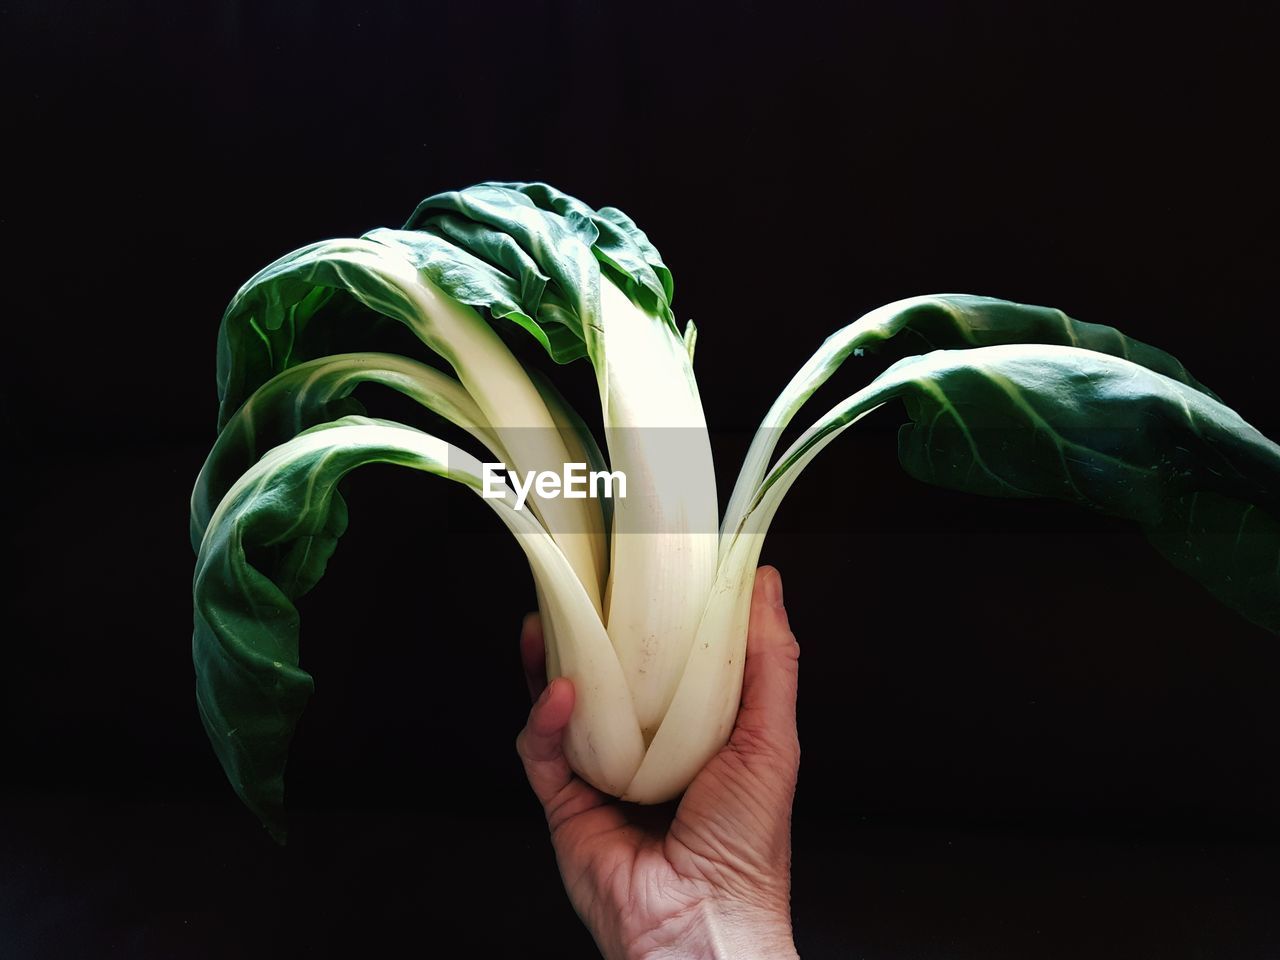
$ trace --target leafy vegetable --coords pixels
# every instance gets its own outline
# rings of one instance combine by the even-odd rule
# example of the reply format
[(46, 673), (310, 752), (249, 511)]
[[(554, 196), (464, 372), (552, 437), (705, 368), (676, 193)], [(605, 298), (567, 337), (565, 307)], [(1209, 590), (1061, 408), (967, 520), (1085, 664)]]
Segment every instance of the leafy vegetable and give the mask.
[[(314, 684), (300, 665), (297, 599), (317, 584), (348, 520), (337, 484), (365, 462), (392, 462), (463, 483), (486, 499), (528, 556), (544, 623), (549, 673), (574, 679), (579, 698), (565, 747), (577, 772), (603, 790), (642, 803), (676, 796), (729, 735), (739, 702), (752, 577), (769, 525), (798, 474), (828, 443), (867, 413), (900, 398), (911, 421), (901, 431), (898, 455), (909, 474), (931, 483), (990, 496), (1060, 498), (1133, 520), (1173, 563), (1254, 622), (1280, 632), (1280, 449), (1200, 384), (1171, 356), (1107, 327), (1075, 321), (1056, 310), (964, 294), (919, 297), (884, 306), (833, 334), (782, 390), (752, 443), (721, 521), (710, 447), (692, 362), (696, 330), (675, 324), (672, 275), (645, 234), (616, 208), (593, 209), (545, 184), (489, 183), (424, 199), (403, 229), (377, 229), (358, 239), (322, 241), (283, 257), (248, 281), (227, 309), (218, 341), (219, 434), (192, 497), (197, 695), (206, 730), (235, 789), (276, 835), (283, 838), (283, 773), (292, 732)], [(580, 463), (626, 475), (626, 496), (572, 499), (539, 488), (525, 510), (509, 488), (485, 498), (482, 464), (473, 454), (408, 426), (366, 418), (352, 393), (367, 383), (395, 390), (462, 429), (486, 455), (524, 476)], [(596, 372), (608, 456), (548, 379), (524, 369), (499, 334), (529, 335), (558, 363), (587, 358)], [(851, 355), (888, 350), (904, 358), (814, 422), (779, 457), (776, 441), (806, 401)], [(397, 323), (412, 333), (448, 370), (377, 349)]]

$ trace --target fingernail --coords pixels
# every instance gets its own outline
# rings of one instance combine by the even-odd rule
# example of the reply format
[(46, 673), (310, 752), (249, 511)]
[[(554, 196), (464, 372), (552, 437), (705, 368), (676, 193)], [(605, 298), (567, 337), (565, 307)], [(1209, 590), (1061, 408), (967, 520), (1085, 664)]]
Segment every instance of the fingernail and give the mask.
[(545, 703), (549, 698), (552, 687), (556, 681), (553, 678), (544, 688), (539, 697), (537, 703), (540, 704)]
[(768, 603), (776, 608), (782, 608), (784, 604), (783, 599), (783, 589), (780, 575), (777, 570), (773, 570), (765, 577), (764, 589), (765, 597)]

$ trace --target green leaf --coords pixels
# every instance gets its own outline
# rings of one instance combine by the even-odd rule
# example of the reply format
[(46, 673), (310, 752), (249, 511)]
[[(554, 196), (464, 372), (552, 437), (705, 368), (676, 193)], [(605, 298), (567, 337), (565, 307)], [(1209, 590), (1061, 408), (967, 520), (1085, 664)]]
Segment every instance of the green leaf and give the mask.
[(899, 453), (906, 470), (919, 479), (957, 489), (994, 495), (1047, 496), (1070, 500), (1143, 523), (1158, 550), (1253, 622), (1280, 633), (1277, 600), (1280, 595), (1280, 448), (1215, 399), (1186, 385), (1125, 362), (1090, 353), (996, 348), (1005, 356), (970, 358), (970, 364), (935, 374), (929, 389), (910, 394), (907, 405), (914, 424), (903, 428)]
[(307, 246), (275, 261), (245, 284), (225, 311), (219, 336), (218, 383), (221, 403), (219, 425), (223, 427), (243, 401), (272, 376), (309, 359), (376, 346), (378, 325), (388, 319), (404, 324), (435, 350), (429, 322), (406, 292), (406, 271), (417, 271), (456, 300), (488, 311), (496, 319), (508, 318), (533, 333), (552, 356), (565, 363), (585, 353), (580, 337), (565, 327), (544, 327), (524, 313), (523, 298), (540, 299), (545, 277), (525, 274), (516, 279), (446, 239), (425, 233), (377, 229), (358, 239), (333, 240)]
[(657, 249), (650, 241), (646, 233), (638, 227), (632, 219), (619, 209), (607, 206), (599, 208), (596, 212), (598, 227), (601, 220), (610, 222), (629, 238), (644, 260), (652, 269), (660, 284), (668, 307), (673, 301), (674, 287), (672, 274), (663, 261)]
[(444, 217), (443, 236), (424, 231), (379, 229), (367, 232), (366, 237), (401, 250), (415, 267), (424, 272), (433, 283), (456, 300), (487, 311), (495, 319), (509, 319), (531, 334), (556, 362), (567, 363), (587, 355), (576, 317), (546, 315), (547, 280), (511, 237), (454, 217)]
[(475, 436), (501, 460), (506, 460), (499, 440), (485, 425), (478, 407), (457, 381), (438, 370), (398, 355), (371, 353), (338, 354), (306, 362), (282, 372), (258, 389), (234, 414), (220, 434), (197, 479), (191, 502), (191, 534), (193, 549), (198, 551), (212, 513), (233, 483), (268, 450), (283, 443), (308, 428), (365, 410), (351, 394), (362, 383), (375, 383), (397, 390)]
[[(529, 196), (499, 184), (483, 183), (463, 190), (437, 194), (422, 201), (405, 225), (404, 231), (416, 231), (424, 236), (443, 235), (443, 231), (453, 227), (455, 239), (463, 235), (455, 230), (458, 219), (471, 222), (476, 228), (466, 234), (472, 242), (467, 251), (498, 266), (511, 267), (516, 259), (512, 243), (523, 261), (555, 284), (565, 312), (561, 321), (579, 337), (591, 355), (593, 340), (597, 334), (599, 307), (599, 268), (591, 247), (598, 236), (588, 223), (576, 218), (573, 222), (552, 212), (541, 210)], [(537, 304), (526, 304), (526, 314), (537, 316)]]
[(1259, 508), (1255, 504), (1202, 490), (1169, 501), (1163, 518), (1145, 528), (1149, 539), (1174, 565), (1206, 586), (1220, 601), (1243, 612), (1249, 619), (1275, 632), (1280, 632), (1280, 523), (1275, 514)]
[(883, 375), (888, 381), (910, 374), (914, 388), (903, 395), (913, 424), (903, 427), (898, 448), (904, 467), (915, 477), (957, 489), (999, 496), (1050, 496), (1077, 501), (1148, 524), (1164, 517), (1168, 499), (1202, 489), (1269, 503), (1280, 491), (1280, 449), (1229, 408), (1205, 394), (1121, 359), (1073, 348), (1017, 345), (981, 349), (959, 354), (947, 351), (902, 361)]
[(382, 266), (383, 248), (368, 240), (329, 240), (293, 251), (264, 268), (243, 286), (225, 310), (219, 334), (217, 380), (220, 405), (218, 426), (222, 428), (247, 397), (273, 376), (304, 361), (331, 354), (376, 345), (376, 327), (383, 316), (411, 325), (416, 317), (415, 308)]
[[(211, 517), (198, 554), (193, 588), (195, 607), (193, 650), (199, 711), (207, 733), (232, 786), (278, 840), (284, 842), (284, 772), (293, 731), (315, 684), (299, 662), (299, 613), (293, 602), (317, 584), (347, 524), (346, 510), (336, 486), (349, 471), (372, 462), (394, 463), (448, 478), (484, 493), (480, 461), (443, 441), (397, 423), (350, 416), (311, 429), (268, 451), (228, 490)], [(620, 794), (638, 768), (645, 748), (625, 678), (594, 601), (563, 551), (531, 511), (518, 509), (515, 493), (505, 488), (501, 496), (484, 499), (515, 538), (528, 559), (558, 670), (577, 684), (576, 722), (566, 731), (566, 751), (577, 760), (579, 772), (599, 788)]]
[[(423, 199), (405, 226), (405, 230), (449, 238), (472, 254), (515, 276), (544, 278), (545, 290), (528, 278), (521, 281), (531, 298), (523, 301), (525, 316), (533, 317), (546, 335), (537, 337), (559, 363), (575, 357), (562, 331), (571, 331), (598, 367), (602, 356), (599, 340), (599, 273), (603, 267), (634, 301), (675, 328), (670, 308), (672, 285), (670, 273), (645, 235), (623, 214), (610, 208), (600, 212), (546, 184), (489, 182)], [(560, 349), (551, 350), (544, 340), (550, 341)]]
[[(511, 237), (453, 217), (445, 217), (447, 238), (425, 231), (377, 229), (365, 236), (398, 248), (443, 291), (462, 303), (487, 310), (494, 319), (509, 319), (532, 335), (557, 363), (567, 363), (587, 355), (580, 322), (571, 312), (553, 314), (548, 311), (555, 295), (546, 289), (547, 280)], [(476, 255), (473, 251), (492, 257), (498, 266)]]
[(403, 323), (423, 338), (422, 320), (403, 287), (402, 266), (406, 262), (455, 300), (487, 312), (495, 320), (507, 319), (531, 334), (557, 363), (567, 363), (591, 353), (598, 367), (602, 356), (598, 327), (600, 270), (605, 269), (630, 296), (675, 327), (670, 312), (671, 277), (647, 238), (623, 214), (611, 210), (607, 216), (544, 184), (483, 184), (425, 199), (403, 230), (377, 228), (361, 238), (322, 241), (289, 253), (259, 272), (242, 287), (224, 313), (218, 344), (219, 427), (223, 427), (242, 402), (271, 377), (309, 359), (384, 346), (379, 329), (389, 321)]
[[(530, 198), (540, 209), (558, 214), (575, 226), (575, 232), (591, 246), (597, 258), (613, 269), (615, 275), (623, 278), (622, 287), (649, 312), (671, 319), (670, 309), (673, 293), (673, 280), (658, 251), (634, 222), (621, 211), (614, 208), (592, 209), (582, 202), (543, 183), (510, 183), (497, 185), (519, 192)], [(594, 234), (595, 240), (586, 240)]]
[[(293, 602), (317, 584), (347, 524), (346, 508), (337, 493), (337, 483), (354, 468), (374, 462), (395, 463), (462, 482), (479, 493), (482, 485), (478, 460), (429, 435), (395, 423), (352, 416), (314, 428), (269, 451), (234, 484), (212, 515), (198, 553), (193, 588), (195, 607), (193, 646), (199, 711), (208, 736), (235, 790), (276, 836), (283, 841), (283, 777), (289, 745), (299, 717), (313, 689), (312, 677), (299, 666), (299, 614)], [(487, 499), (528, 551), (535, 542), (565, 563), (531, 513), (515, 511), (505, 499)]]
[(769, 409), (750, 446), (725, 514), (723, 531), (736, 530), (749, 503), (755, 498), (780, 436), (801, 407), (849, 357), (882, 347), (897, 337), (913, 348), (965, 348), (1017, 343), (1033, 343), (1079, 347), (1126, 359), (1213, 396), (1212, 392), (1197, 382), (1177, 359), (1159, 349), (1123, 335), (1113, 327), (1073, 320), (1060, 310), (973, 295), (941, 294), (906, 299), (882, 306), (832, 334), (794, 376)]
[[(1248, 619), (1279, 632), (1275, 598), (1280, 594), (1280, 448), (1215, 398), (1188, 385), (1124, 359), (1073, 347), (1035, 344), (998, 346), (937, 352), (900, 361), (865, 388), (838, 405), (797, 440), (763, 482), (752, 509), (767, 499), (775, 510), (778, 496), (768, 497), (769, 488), (780, 483), (783, 491), (819, 450), (855, 421), (893, 397), (904, 398), (911, 421), (899, 434), (899, 456), (906, 470), (917, 479), (954, 489), (995, 496), (1048, 497), (1069, 500), (1144, 524), (1157, 548)], [(1195, 520), (1191, 508), (1195, 503), (1212, 505)]]
[(860, 347), (874, 353), (894, 338), (901, 338), (900, 353), (918, 353), (922, 347), (927, 350), (990, 346), (1014, 343), (1032, 343), (1078, 347), (1128, 360), (1215, 397), (1209, 389), (1194, 379), (1179, 360), (1162, 350), (1124, 335), (1114, 327), (1075, 320), (1059, 309), (972, 295), (949, 294), (911, 299), (874, 312), (835, 336), (840, 349)]

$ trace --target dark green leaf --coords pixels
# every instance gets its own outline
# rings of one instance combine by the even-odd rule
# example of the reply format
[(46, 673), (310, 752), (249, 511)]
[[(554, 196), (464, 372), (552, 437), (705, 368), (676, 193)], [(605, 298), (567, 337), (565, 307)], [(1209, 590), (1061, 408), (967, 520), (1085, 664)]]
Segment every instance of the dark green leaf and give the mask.
[(299, 614), (293, 602), (317, 583), (346, 526), (346, 509), (336, 490), (338, 481), (355, 467), (374, 462), (396, 463), (477, 485), (476, 478), (455, 473), (445, 444), (400, 424), (350, 417), (309, 430), (264, 456), (233, 487), (214, 514), (200, 548), (193, 583), (195, 606), (193, 646), (199, 712), (210, 740), (235, 790), (278, 839), (283, 840), (283, 773), (294, 728), (313, 689), (312, 677), (299, 666)]
[(769, 409), (752, 442), (725, 514), (725, 530), (737, 529), (748, 505), (755, 500), (782, 432), (803, 404), (852, 356), (892, 346), (897, 354), (911, 348), (966, 348), (1020, 343), (1073, 346), (1121, 357), (1183, 383), (1210, 396), (1215, 395), (1192, 377), (1178, 360), (1163, 351), (1125, 336), (1112, 327), (1075, 321), (1059, 310), (986, 297), (957, 294), (941, 294), (910, 298), (880, 307), (832, 334), (793, 377)]
[[(1275, 632), (1280, 629), (1280, 448), (1213, 397), (1137, 365), (1092, 352), (1063, 348), (998, 347), (966, 351), (954, 363), (932, 364), (930, 376), (903, 395), (913, 423), (902, 428), (899, 448), (904, 467), (916, 478), (956, 489), (999, 496), (1046, 496), (1073, 501), (1144, 524), (1158, 550), (1249, 619)], [(911, 370), (913, 363), (906, 360), (896, 374)]]
[(1280, 447), (1211, 395), (1130, 361), (1073, 346), (1017, 344), (932, 353), (899, 361), (867, 387), (835, 407), (792, 446), (766, 478), (752, 504), (759, 505), (775, 484), (784, 492), (797, 474), (828, 442), (862, 416), (896, 396), (904, 399), (911, 421), (900, 433), (898, 454), (910, 475), (936, 485), (987, 495), (1065, 499), (1142, 523), (1159, 550), (1249, 619), (1280, 633), (1277, 605), (1280, 586)]
[(286, 255), (259, 272), (244, 285), (225, 311), (218, 339), (219, 430), (250, 394), (276, 374), (302, 362), (336, 352), (377, 346), (374, 330), (385, 316), (409, 324), (415, 308), (378, 265), (379, 247), (364, 240), (335, 240), (314, 244)]
[(271, 379), (237, 410), (221, 432), (200, 473), (192, 495), (190, 532), (193, 548), (198, 551), (212, 513), (233, 483), (266, 452), (312, 426), (363, 412), (362, 404), (349, 394), (362, 383), (377, 383), (405, 394), (451, 422), (477, 434), (483, 442), (491, 444), (493, 440), (476, 429), (483, 416), (455, 380), (437, 370), (407, 358), (389, 354), (359, 353), (324, 357), (294, 366)]
[(855, 345), (870, 349), (897, 336), (903, 337), (902, 352), (918, 353), (921, 346), (928, 350), (988, 346), (1015, 343), (1033, 343), (1079, 347), (1126, 359), (1213, 396), (1212, 392), (1193, 378), (1182, 363), (1165, 351), (1126, 336), (1114, 327), (1075, 320), (1058, 309), (972, 295), (946, 294), (906, 301), (905, 308), (880, 323), (869, 325)]
[[(553, 212), (541, 210), (527, 195), (502, 185), (485, 183), (462, 190), (438, 194), (423, 200), (405, 225), (405, 231), (416, 231), (428, 236), (455, 228), (459, 218), (477, 225), (470, 233), (473, 244), (468, 251), (477, 257), (495, 256), (495, 264), (512, 264), (511, 241), (515, 242), (525, 263), (554, 282), (573, 329), (591, 352), (599, 315), (599, 268), (591, 248), (598, 235), (588, 222), (577, 218), (571, 222)], [(536, 304), (526, 304), (526, 314), (537, 316)]]
[[(544, 183), (488, 183), (429, 197), (418, 206), (404, 229), (447, 237), (464, 246), (470, 253), (506, 270), (548, 278), (541, 301), (523, 300), (525, 316), (534, 317), (551, 339), (569, 330), (584, 344), (586, 352), (598, 362), (599, 271), (602, 266), (631, 298), (675, 328), (670, 308), (672, 285), (670, 273), (645, 235), (624, 214), (609, 207), (600, 212)], [(563, 362), (570, 351), (551, 351), (553, 358)]]
[(1232, 499), (1205, 490), (1171, 499), (1161, 520), (1146, 527), (1149, 540), (1179, 568), (1202, 583), (1222, 602), (1245, 613), (1253, 622), (1280, 633), (1280, 522), (1275, 514), (1243, 500)]

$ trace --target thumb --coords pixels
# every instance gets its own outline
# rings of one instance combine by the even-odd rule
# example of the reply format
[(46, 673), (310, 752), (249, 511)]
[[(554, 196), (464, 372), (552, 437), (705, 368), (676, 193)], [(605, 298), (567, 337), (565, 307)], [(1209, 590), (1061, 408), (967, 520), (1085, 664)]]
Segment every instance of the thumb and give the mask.
[(781, 578), (776, 568), (764, 566), (757, 571), (752, 600), (743, 683), (742, 701), (733, 741), (738, 748), (798, 764), (799, 752), (796, 718), (799, 646), (790, 628), (783, 602)]

